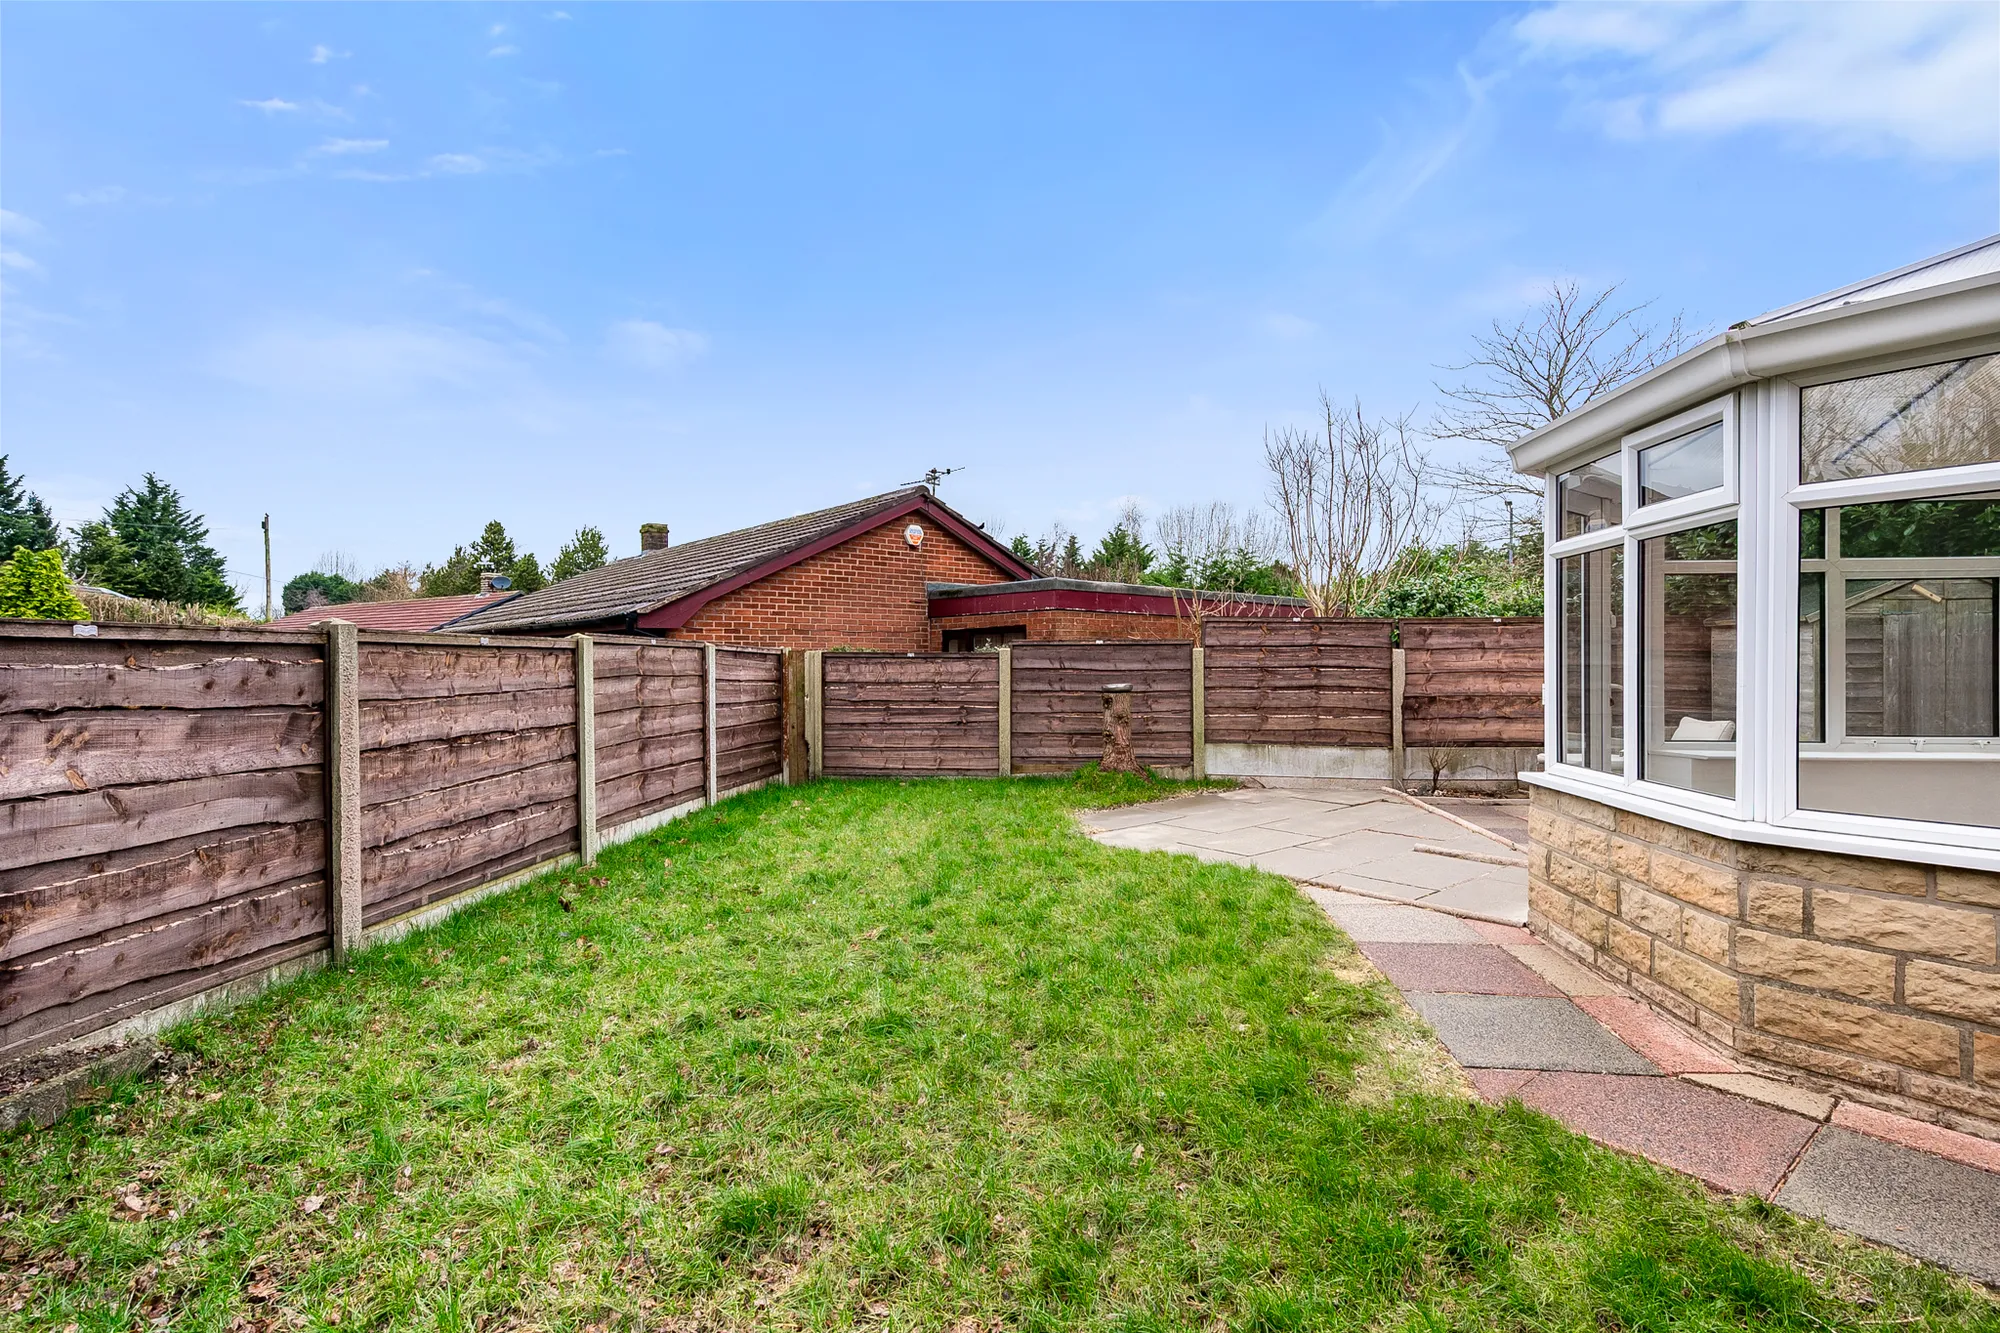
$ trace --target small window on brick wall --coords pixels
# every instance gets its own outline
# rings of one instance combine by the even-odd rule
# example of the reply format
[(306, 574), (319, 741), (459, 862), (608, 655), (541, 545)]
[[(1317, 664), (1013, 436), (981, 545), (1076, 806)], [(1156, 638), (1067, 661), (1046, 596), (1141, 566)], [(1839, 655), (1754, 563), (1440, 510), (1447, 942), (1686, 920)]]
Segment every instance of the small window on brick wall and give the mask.
[(1002, 645), (1027, 639), (1026, 626), (1008, 626), (947, 630), (943, 632), (942, 646), (944, 652), (996, 652)]

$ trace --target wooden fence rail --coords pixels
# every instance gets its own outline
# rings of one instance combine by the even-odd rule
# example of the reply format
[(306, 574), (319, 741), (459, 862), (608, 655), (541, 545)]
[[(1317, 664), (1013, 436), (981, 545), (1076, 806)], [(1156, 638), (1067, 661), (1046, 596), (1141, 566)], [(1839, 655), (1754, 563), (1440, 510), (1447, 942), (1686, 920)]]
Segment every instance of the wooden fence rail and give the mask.
[[(317, 963), (334, 950), (409, 928), (504, 884), (586, 853), (580, 813), (594, 804), (598, 838), (628, 836), (668, 816), (782, 775), (783, 654), (634, 639), (562, 640), (373, 633), (339, 625), (321, 633), (0, 622), (0, 1060), (175, 1011), (174, 1006)], [(327, 646), (338, 640), (348, 656), (346, 687)], [(579, 690), (578, 663), (590, 663), (589, 690)], [(345, 768), (335, 737), (353, 737)]]

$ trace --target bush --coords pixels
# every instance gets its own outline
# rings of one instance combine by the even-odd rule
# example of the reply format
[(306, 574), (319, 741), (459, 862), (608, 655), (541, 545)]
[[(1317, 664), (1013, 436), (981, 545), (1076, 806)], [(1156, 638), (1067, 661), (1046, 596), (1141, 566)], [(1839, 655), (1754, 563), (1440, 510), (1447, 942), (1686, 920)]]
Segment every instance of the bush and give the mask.
[(0, 565), (0, 617), (79, 621), (89, 620), (89, 612), (75, 594), (63, 569), (62, 552), (54, 547), (40, 552), (17, 546), (11, 558)]

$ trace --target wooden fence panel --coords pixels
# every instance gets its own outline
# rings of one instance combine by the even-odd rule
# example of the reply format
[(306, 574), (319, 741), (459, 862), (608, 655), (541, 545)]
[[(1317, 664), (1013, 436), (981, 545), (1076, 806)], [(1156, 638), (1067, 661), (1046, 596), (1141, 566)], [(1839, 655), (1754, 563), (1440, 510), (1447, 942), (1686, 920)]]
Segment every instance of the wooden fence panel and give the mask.
[[(357, 650), (363, 756), (362, 865), (363, 921), (369, 927), (407, 914), (479, 884), (577, 849), (575, 650), (564, 640), (542, 646), (484, 646), (453, 639), (436, 644), (364, 641)], [(368, 786), (369, 772), (398, 774), (396, 783)]]
[(778, 776), (782, 770), (783, 750), (782, 702), (783, 698), (782, 653), (767, 650), (717, 649), (716, 658), (715, 744), (717, 788), (723, 792)]
[(1018, 643), (1012, 646), (1011, 750), (1015, 770), (1030, 772), (1065, 771), (1099, 759), (1102, 754), (1102, 686), (1111, 682), (1133, 685), (1133, 743), (1140, 763), (1157, 767), (1187, 767), (1192, 765), (1192, 652), (1187, 642), (1124, 641), (1111, 643)]
[(1211, 619), (1204, 624), (1205, 670), (1205, 735), (1208, 742), (1368, 748), (1387, 748), (1392, 742), (1392, 621), (1336, 618), (1292, 621)]
[(319, 642), (296, 635), (105, 626), (95, 637), (78, 637), (67, 624), (0, 624), (0, 1059), (37, 1049), (312, 952), (327, 943), (322, 701), (324, 672)]
[(598, 825), (603, 831), (698, 798), (705, 792), (705, 650), (700, 644), (649, 644), (601, 642), (594, 646)]
[(823, 660), (822, 769), (832, 776), (935, 775), (995, 775), (998, 768), (999, 659), (994, 653), (913, 655), (827, 654)]
[(1543, 626), (1539, 616), (1502, 619), (1466, 618), (1398, 621), (1398, 630), (1405, 657), (1404, 733), (1406, 746), (1537, 747), (1543, 743)]

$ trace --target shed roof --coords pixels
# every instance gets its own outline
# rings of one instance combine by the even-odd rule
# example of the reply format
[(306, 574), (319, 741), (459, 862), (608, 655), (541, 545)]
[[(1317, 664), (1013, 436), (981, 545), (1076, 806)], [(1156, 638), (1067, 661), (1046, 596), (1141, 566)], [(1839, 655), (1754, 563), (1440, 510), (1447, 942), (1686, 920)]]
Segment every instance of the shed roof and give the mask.
[(595, 624), (638, 616), (707, 593), (714, 595), (771, 572), (896, 517), (922, 511), (979, 548), (1008, 573), (1032, 573), (1002, 545), (919, 486), (907, 488), (686, 543), (616, 561), (466, 618), (452, 629), (468, 632), (538, 630)]
[(282, 630), (308, 630), (330, 619), (340, 619), (370, 629), (421, 632), (434, 630), (477, 611), (494, 607), (519, 595), (508, 591), (375, 602), (356, 602), (319, 606), (273, 620), (267, 628)]

